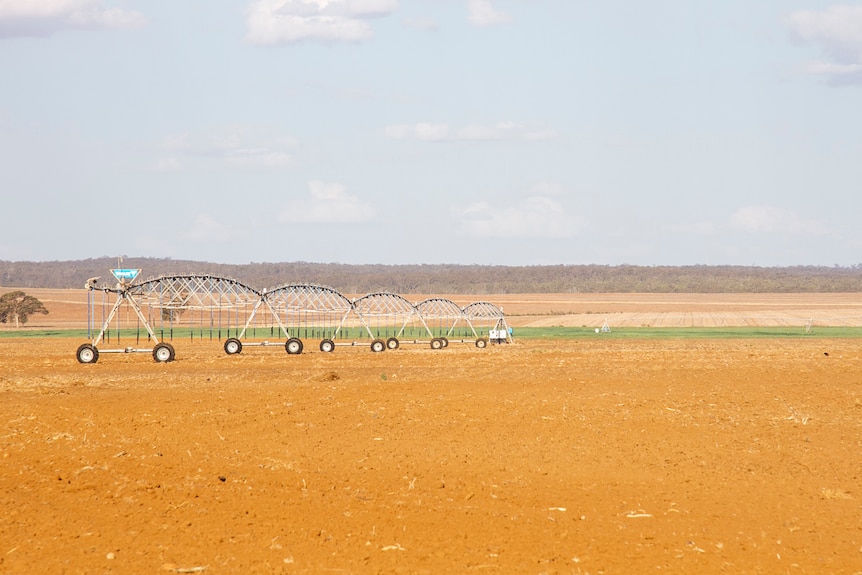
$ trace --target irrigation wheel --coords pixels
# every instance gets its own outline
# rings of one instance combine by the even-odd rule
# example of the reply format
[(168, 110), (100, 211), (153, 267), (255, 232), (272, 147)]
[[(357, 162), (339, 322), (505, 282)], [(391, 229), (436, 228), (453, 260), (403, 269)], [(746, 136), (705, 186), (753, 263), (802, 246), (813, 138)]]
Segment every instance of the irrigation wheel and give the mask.
[(236, 338), (230, 338), (225, 341), (224, 348), (225, 353), (229, 355), (239, 354), (242, 350), (242, 344), (240, 340)]
[(297, 338), (291, 338), (286, 341), (285, 345), (285, 349), (288, 354), (294, 355), (301, 354), (303, 350), (303, 344), (301, 340)]
[(319, 347), (320, 351), (326, 353), (330, 353), (334, 351), (335, 347), (334, 342), (330, 339), (325, 339), (320, 342)]
[(78, 362), (83, 364), (96, 363), (99, 357), (99, 352), (94, 346), (88, 343), (86, 343), (79, 346), (76, 352), (76, 358)]
[(161, 363), (172, 362), (175, 358), (175, 351), (172, 345), (168, 343), (160, 343), (154, 347), (152, 354), (155, 361)]

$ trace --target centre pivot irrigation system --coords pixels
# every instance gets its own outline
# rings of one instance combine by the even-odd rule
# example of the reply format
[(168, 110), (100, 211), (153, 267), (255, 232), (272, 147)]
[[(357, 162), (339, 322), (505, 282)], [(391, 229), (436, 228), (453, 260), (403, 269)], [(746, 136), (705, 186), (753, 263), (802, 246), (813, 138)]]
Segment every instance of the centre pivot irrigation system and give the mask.
[(511, 343), (512, 335), (501, 309), (488, 302), (476, 302), (462, 308), (447, 298), (431, 298), (415, 304), (397, 294), (379, 291), (352, 300), (332, 288), (311, 284), (293, 283), (259, 291), (232, 279), (208, 275), (162, 276), (133, 284), (139, 270), (111, 270), (119, 282), (112, 286), (98, 283), (99, 277), (88, 280), (88, 342), (77, 347), (76, 358), (81, 363), (95, 363), (103, 353), (151, 353), (156, 362), (169, 362), (175, 359), (175, 349), (170, 341), (186, 338), (224, 341), (223, 350), (229, 355), (240, 354), (245, 347), (279, 346), (292, 355), (303, 353), (307, 340), (317, 341), (320, 352), (331, 353), (338, 346), (367, 345), (374, 353), (397, 349), (404, 344), (427, 344), (433, 349), (444, 349), (450, 342), (471, 343), (482, 350), (489, 343)]

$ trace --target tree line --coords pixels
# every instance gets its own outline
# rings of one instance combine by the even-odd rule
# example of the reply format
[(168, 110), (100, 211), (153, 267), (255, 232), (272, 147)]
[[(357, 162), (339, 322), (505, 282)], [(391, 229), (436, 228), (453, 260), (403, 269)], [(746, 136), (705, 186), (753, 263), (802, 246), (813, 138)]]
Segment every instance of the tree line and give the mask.
[[(289, 283), (310, 283), (328, 286), (347, 294), (361, 294), (385, 291), (406, 294), (429, 294), (588, 293), (821, 293), (862, 292), (862, 264), (848, 267), (806, 266), (777, 267), (693, 265), (685, 266), (582, 265), (518, 266), (427, 264), (404, 265), (317, 263), (301, 262), (229, 264), (160, 258), (124, 257), (120, 267), (143, 269), (138, 280), (165, 275), (204, 274), (232, 278), (259, 290)], [(101, 276), (103, 281), (113, 283), (109, 270), (118, 267), (118, 258), (105, 257), (80, 260), (38, 262), (0, 260), (0, 286), (11, 288), (83, 288), (89, 278)]]

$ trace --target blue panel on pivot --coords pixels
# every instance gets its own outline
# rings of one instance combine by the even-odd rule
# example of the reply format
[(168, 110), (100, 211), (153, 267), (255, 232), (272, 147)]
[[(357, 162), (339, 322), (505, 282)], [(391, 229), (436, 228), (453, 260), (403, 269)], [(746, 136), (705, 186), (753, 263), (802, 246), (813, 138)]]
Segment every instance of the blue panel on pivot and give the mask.
[(140, 269), (113, 269), (111, 271), (115, 278), (121, 282), (134, 280), (140, 272)]

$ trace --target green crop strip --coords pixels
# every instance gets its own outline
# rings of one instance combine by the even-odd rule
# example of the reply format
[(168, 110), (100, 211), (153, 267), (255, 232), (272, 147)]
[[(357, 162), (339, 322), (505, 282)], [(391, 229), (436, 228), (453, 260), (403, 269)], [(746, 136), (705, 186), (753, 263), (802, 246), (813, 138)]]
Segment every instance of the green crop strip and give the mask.
[[(609, 339), (741, 339), (774, 338), (862, 338), (862, 327), (814, 327), (809, 330), (803, 326), (791, 327), (639, 327), (613, 328), (609, 331), (596, 333), (595, 328), (577, 327), (526, 327), (514, 328), (514, 337), (516, 341), (520, 339), (539, 340), (566, 340), (602, 338)], [(200, 341), (205, 340), (222, 340), (239, 335), (236, 329), (211, 330), (207, 329), (177, 328), (171, 330), (154, 330), (159, 339)], [(0, 339), (25, 338), (74, 338), (84, 340), (91, 339), (85, 330), (30, 329), (0, 330)], [(147, 331), (123, 330), (118, 335), (115, 330), (106, 335), (106, 342), (129, 342), (148, 341)], [(276, 341), (287, 339), (278, 329), (248, 329), (243, 339), (251, 341), (270, 339)], [(370, 339), (366, 331), (353, 328), (341, 331), (335, 341)], [(319, 340), (332, 335), (316, 332), (310, 330), (290, 330), (291, 336), (311, 340)], [(428, 337), (407, 335), (400, 338), (406, 341), (413, 339), (428, 339)], [(472, 339), (472, 336), (451, 336), (456, 339)], [(384, 338), (392, 335), (380, 333), (380, 337)]]
[(815, 327), (807, 331), (805, 326), (793, 327), (637, 327), (613, 328), (609, 331), (596, 333), (595, 328), (575, 327), (521, 327), (514, 330), (514, 339), (544, 339), (551, 340), (601, 338), (622, 339), (746, 339), (769, 338), (862, 338), (862, 327)]

